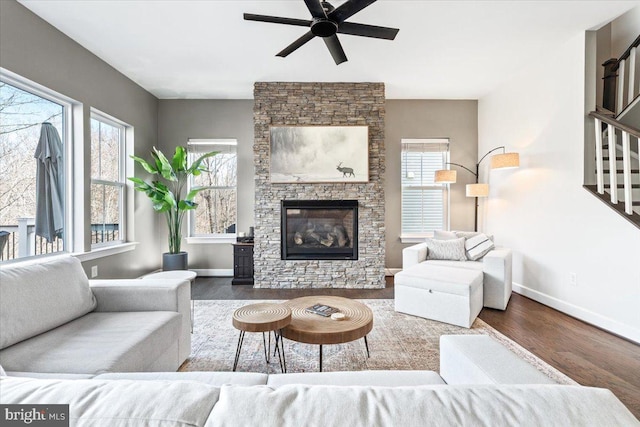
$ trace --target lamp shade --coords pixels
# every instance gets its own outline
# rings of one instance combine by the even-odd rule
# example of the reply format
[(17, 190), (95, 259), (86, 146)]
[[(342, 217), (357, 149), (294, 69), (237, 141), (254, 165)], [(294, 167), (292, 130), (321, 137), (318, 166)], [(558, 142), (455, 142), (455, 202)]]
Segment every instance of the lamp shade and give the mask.
[(466, 184), (466, 197), (487, 197), (489, 194), (489, 188), (488, 184), (483, 184), (478, 183), (474, 184)]
[(503, 154), (498, 154), (491, 157), (491, 163), (490, 165), (491, 169), (512, 168), (519, 167), (519, 153), (505, 153)]
[(457, 179), (457, 171), (453, 170), (436, 170), (434, 176), (434, 181), (437, 183), (455, 183)]

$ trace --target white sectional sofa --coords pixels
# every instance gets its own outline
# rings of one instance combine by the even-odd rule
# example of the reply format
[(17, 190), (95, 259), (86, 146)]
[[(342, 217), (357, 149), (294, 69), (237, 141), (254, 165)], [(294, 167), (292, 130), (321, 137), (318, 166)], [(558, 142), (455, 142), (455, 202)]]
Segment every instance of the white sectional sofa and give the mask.
[(111, 373), (99, 375), (90, 380), (44, 379), (13, 377), (0, 377), (0, 402), (4, 404), (69, 404), (71, 425), (84, 426), (275, 426), (426, 426), (639, 426), (639, 422), (609, 390), (556, 384), (489, 336), (441, 336), (441, 374), (429, 371), (376, 371), (275, 374), (228, 372)]
[[(510, 249), (502, 248), (494, 248), (484, 255), (480, 260), (474, 261), (458, 259), (454, 260), (429, 259), (427, 243), (420, 243), (403, 249), (403, 270), (394, 276), (395, 307), (397, 311), (469, 328), (483, 307), (505, 310), (512, 292), (512, 254)], [(449, 232), (440, 232), (435, 235), (443, 240), (451, 240)]]
[(139, 371), (175, 371), (190, 354), (190, 285), (188, 281), (170, 280), (109, 280), (89, 281), (79, 261), (69, 255), (47, 258), (32, 262), (3, 265), (0, 272), (0, 363), (6, 371), (21, 375), (36, 373), (42, 376), (85, 378), (108, 372)]

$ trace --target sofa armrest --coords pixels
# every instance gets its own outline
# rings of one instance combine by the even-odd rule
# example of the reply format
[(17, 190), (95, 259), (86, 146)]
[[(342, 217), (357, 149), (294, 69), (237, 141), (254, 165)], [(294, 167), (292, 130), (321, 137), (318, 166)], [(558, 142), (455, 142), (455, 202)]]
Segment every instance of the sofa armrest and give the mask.
[(418, 243), (420, 244), (413, 245), (403, 249), (402, 254), (402, 261), (403, 269), (406, 269), (419, 263), (426, 260), (428, 251), (426, 243)]
[(184, 298), (187, 302), (187, 314), (189, 313), (190, 285), (189, 280), (163, 279), (132, 279), (130, 280), (89, 280), (90, 286), (96, 298), (97, 302), (96, 312), (119, 312), (142, 311), (171, 311), (180, 312), (179, 308), (180, 300)]
[(189, 357), (191, 349), (191, 337), (192, 315), (190, 306), (191, 302), (191, 285), (189, 280), (171, 279), (146, 279), (119, 280), (89, 280), (91, 289), (97, 300), (96, 312), (164, 311), (179, 312), (182, 316), (181, 332), (178, 345), (180, 364)]
[(483, 268), (484, 306), (501, 310), (505, 310), (512, 292), (512, 250), (505, 248), (497, 248), (487, 253), (483, 258)]

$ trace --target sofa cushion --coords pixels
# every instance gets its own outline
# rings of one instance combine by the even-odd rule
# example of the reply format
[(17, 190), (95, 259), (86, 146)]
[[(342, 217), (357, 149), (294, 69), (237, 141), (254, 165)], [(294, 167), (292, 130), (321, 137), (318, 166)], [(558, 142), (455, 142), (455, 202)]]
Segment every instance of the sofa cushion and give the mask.
[(404, 270), (395, 275), (395, 281), (396, 285), (404, 286), (457, 295), (468, 296), (475, 290), (482, 287), (482, 282), (483, 276), (482, 272), (474, 269), (465, 269), (432, 265), (428, 262), (424, 262)]
[(303, 425), (365, 427), (372, 426), (515, 426), (613, 426), (638, 426), (638, 421), (610, 390), (576, 386), (544, 385), (457, 386), (439, 385), (389, 388), (383, 387), (352, 387), (287, 385), (273, 389), (267, 386), (221, 386), (218, 402), (211, 413), (207, 426), (294, 426)]
[(357, 386), (384, 386), (388, 387), (409, 386), (437, 384), (445, 384), (442, 378), (436, 372), (419, 370), (374, 370), (370, 371), (316, 372), (277, 374), (269, 375), (267, 384), (272, 387), (276, 387), (289, 384), (322, 385)]
[(2, 349), (57, 327), (92, 311), (96, 305), (96, 301), (90, 289), (87, 277), (78, 259), (70, 256), (57, 256), (49, 261), (43, 260), (4, 266), (0, 270), (0, 337), (0, 349)]
[(180, 333), (181, 315), (175, 312), (121, 312), (90, 313), (80, 318), (40, 335), (13, 345), (0, 351), (0, 361), (7, 370), (24, 372), (96, 374), (108, 372), (145, 371), (167, 350), (167, 343), (176, 342)]
[(483, 263), (480, 261), (462, 261), (440, 260), (429, 260), (423, 262), (428, 265), (437, 266), (457, 268), (470, 269), (472, 270), (483, 271)]
[(0, 379), (3, 404), (69, 404), (71, 425), (84, 426), (173, 426), (180, 427), (203, 426), (218, 399), (219, 389), (208, 385), (190, 382), (168, 381), (101, 381), (93, 379), (89, 380), (49, 380), (7, 377)]
[(426, 243), (428, 250), (427, 255), (427, 259), (448, 260), (456, 260), (463, 261), (467, 259), (466, 256), (464, 244), (465, 240), (464, 238), (458, 238), (460, 239), (446, 240), (426, 239), (425, 243)]
[(93, 379), (106, 380), (120, 380), (120, 379), (152, 381), (162, 380), (181, 381), (192, 381), (199, 382), (218, 387), (225, 384), (246, 385), (266, 385), (268, 375), (264, 373), (240, 372), (144, 372), (140, 373), (126, 372), (124, 373), (111, 373), (98, 375)]

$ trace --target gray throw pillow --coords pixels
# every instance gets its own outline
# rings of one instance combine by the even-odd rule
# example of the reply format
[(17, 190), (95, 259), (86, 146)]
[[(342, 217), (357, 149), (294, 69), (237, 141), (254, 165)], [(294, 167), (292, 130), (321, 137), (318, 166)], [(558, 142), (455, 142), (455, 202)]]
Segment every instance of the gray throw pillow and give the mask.
[(427, 259), (438, 260), (449, 260), (464, 261), (467, 259), (464, 246), (465, 240), (464, 238), (457, 238), (459, 239), (446, 240), (426, 239), (426, 243), (428, 250), (427, 255)]

